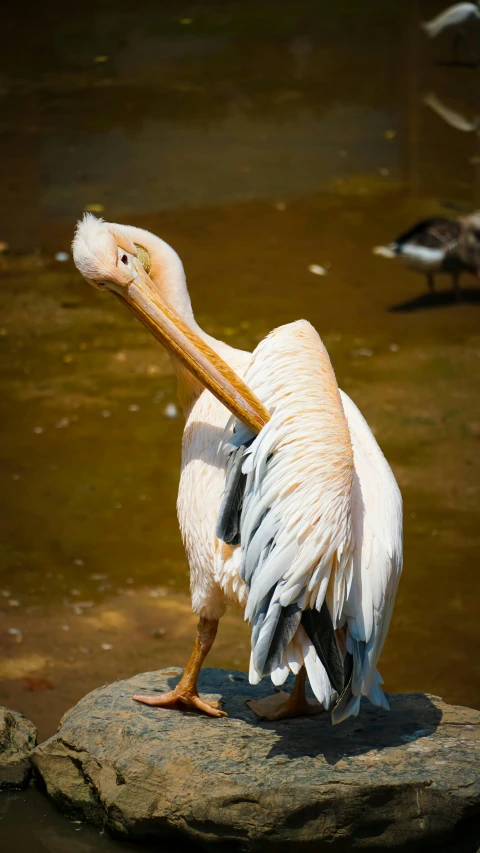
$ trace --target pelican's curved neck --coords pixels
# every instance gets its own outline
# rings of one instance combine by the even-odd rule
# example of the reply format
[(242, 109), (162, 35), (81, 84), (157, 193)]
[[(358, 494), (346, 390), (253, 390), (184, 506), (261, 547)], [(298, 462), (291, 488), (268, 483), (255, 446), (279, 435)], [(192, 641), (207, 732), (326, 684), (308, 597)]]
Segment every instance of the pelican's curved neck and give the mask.
[[(226, 350), (232, 349), (227, 345), (209, 336), (196, 323), (187, 287), (184, 269), (180, 257), (170, 245), (152, 233), (140, 228), (114, 224), (114, 230), (120, 235), (124, 234), (130, 240), (146, 249), (150, 256), (151, 264), (149, 275), (162, 297), (200, 337), (207, 341), (212, 348), (228, 360)], [(178, 397), (186, 416), (193, 404), (205, 387), (197, 380), (175, 356), (169, 355), (178, 381)]]
[(157, 287), (160, 295), (182, 318), (189, 325), (198, 332), (199, 328), (195, 321), (186, 282), (185, 272), (179, 256), (170, 245), (152, 233), (140, 228), (116, 224), (112, 226), (119, 235), (123, 234), (136, 244), (144, 247), (150, 255), (151, 265), (149, 272), (149, 276)]

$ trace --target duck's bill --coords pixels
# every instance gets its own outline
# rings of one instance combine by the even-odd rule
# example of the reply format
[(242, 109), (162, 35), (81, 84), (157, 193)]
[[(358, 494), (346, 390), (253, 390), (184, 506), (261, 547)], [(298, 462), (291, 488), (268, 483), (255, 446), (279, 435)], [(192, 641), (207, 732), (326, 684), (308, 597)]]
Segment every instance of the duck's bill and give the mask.
[(170, 350), (200, 382), (222, 402), (227, 409), (255, 433), (259, 432), (267, 422), (270, 416), (267, 410), (243, 381), (215, 351), (193, 330), (184, 321), (160, 296), (148, 274), (142, 270), (128, 286), (115, 292), (124, 301), (138, 318), (166, 348)]

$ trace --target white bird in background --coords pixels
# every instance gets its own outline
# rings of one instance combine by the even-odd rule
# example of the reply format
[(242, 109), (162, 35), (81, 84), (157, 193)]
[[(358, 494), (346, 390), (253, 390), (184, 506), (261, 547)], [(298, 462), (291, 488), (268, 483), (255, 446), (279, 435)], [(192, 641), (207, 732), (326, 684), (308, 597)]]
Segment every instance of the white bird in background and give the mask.
[[(282, 685), (291, 671), (296, 677), (293, 691), (249, 703), (260, 718), (277, 719), (332, 709), (333, 723), (358, 713), (361, 695), (388, 709), (377, 664), (386, 637), (402, 565), (402, 504), (397, 483), (368, 425), (350, 398), (339, 390), (327, 352), (314, 328), (304, 320), (275, 329), (252, 353), (236, 350), (204, 333), (195, 322), (181, 261), (172, 248), (151, 233), (133, 227), (105, 223), (89, 215), (79, 224), (73, 244), (74, 263), (91, 284), (115, 292), (170, 351), (186, 420), (178, 501), (179, 522), (190, 566), (193, 611), (200, 617), (193, 653), (177, 686), (167, 694), (133, 697), (140, 702), (159, 707), (187, 706), (216, 717), (225, 713), (198, 695), (197, 678), (228, 602), (240, 604), (253, 627), (249, 678), (252, 685), (268, 674), (275, 685)], [(304, 694), (307, 674), (319, 706), (308, 703)]]
[(462, 113), (447, 106), (439, 99), (435, 93), (430, 92), (425, 94), (423, 99), (424, 103), (446, 123), (453, 128), (466, 133), (474, 132), (480, 136), (480, 115), (475, 115), (471, 117), (467, 117)]
[(455, 33), (454, 50), (454, 61), (457, 61), (457, 54), (460, 39), (468, 46), (468, 41), (465, 28), (476, 21), (480, 21), (480, 9), (477, 3), (466, 2), (468, 3), (459, 3), (445, 9), (430, 21), (422, 23), (423, 29), (430, 38), (435, 38), (443, 33), (452, 31)]

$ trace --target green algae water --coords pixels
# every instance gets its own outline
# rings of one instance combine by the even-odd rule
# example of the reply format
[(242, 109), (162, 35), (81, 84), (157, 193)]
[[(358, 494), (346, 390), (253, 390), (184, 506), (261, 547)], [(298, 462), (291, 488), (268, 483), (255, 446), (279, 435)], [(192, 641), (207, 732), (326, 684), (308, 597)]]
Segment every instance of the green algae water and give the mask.
[[(478, 603), (480, 443), (480, 286), (475, 278), (464, 277), (464, 301), (456, 305), (448, 278), (438, 280), (439, 293), (428, 297), (423, 279), (372, 254), (372, 247), (386, 243), (421, 216), (480, 208), (480, 149), (477, 135), (449, 125), (432, 106), (440, 103), (471, 121), (479, 114), (478, 69), (448, 67), (449, 42), (427, 43), (418, 24), (439, 9), (437, 3), (338, 3), (331, 8), (315, 2), (161, 4), (87, 1), (78, 7), (53, 2), (40, 10), (8, 12), (0, 84), (0, 311), (0, 494), (0, 703), (23, 712), (38, 725), (40, 739), (53, 734), (62, 713), (89, 690), (113, 679), (186, 661), (196, 628), (188, 597), (188, 572), (175, 513), (182, 423), (167, 355), (122, 306), (85, 286), (68, 255), (74, 226), (84, 211), (148, 228), (170, 242), (183, 258), (196, 318), (207, 332), (250, 350), (272, 327), (304, 316), (314, 324), (327, 345), (340, 385), (362, 410), (392, 466), (403, 493), (405, 516), (405, 568), (380, 669), (391, 692), (424, 691), (440, 695), (448, 702), (480, 707)], [(117, 850), (117, 843), (69, 826), (35, 793), (4, 796), (2, 822), (17, 850)], [(247, 669), (250, 637), (240, 614), (232, 610), (224, 619), (208, 665)], [(33, 839), (23, 814), (37, 825), (45, 809), (48, 835)]]

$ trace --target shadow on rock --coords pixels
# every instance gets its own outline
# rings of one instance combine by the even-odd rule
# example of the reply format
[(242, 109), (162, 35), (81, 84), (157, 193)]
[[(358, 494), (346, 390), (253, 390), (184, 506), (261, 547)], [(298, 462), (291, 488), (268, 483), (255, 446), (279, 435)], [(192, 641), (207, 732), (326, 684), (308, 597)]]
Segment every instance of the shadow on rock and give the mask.
[(343, 760), (375, 751), (379, 753), (388, 748), (402, 746), (433, 734), (441, 721), (442, 713), (425, 694), (411, 694), (404, 696), (393, 696), (386, 694), (391, 707), (390, 713), (373, 706), (366, 699), (362, 703), (358, 718), (351, 718), (336, 726), (332, 726), (329, 713), (313, 718), (304, 718), (276, 723), (262, 724), (274, 728), (280, 739), (271, 748), (268, 757), (284, 755), (291, 759), (309, 756), (316, 757), (323, 756), (327, 763), (332, 766)]
[[(265, 679), (257, 686), (250, 685), (246, 673), (229, 673), (232, 689), (222, 693), (224, 708), (231, 718), (240, 719), (254, 728), (274, 732), (277, 738), (266, 755), (266, 759), (281, 756), (291, 759), (307, 757), (317, 758), (321, 756), (332, 766), (345, 758), (398, 746), (404, 746), (434, 733), (442, 718), (442, 711), (427, 694), (386, 695), (392, 710), (388, 712), (374, 706), (367, 700), (363, 700), (359, 716), (345, 721), (337, 726), (332, 726), (330, 713), (326, 713), (314, 716), (271, 722), (259, 720), (246, 704), (247, 699), (268, 697), (275, 689), (269, 679)], [(211, 675), (208, 669), (199, 684), (200, 692), (211, 687)], [(293, 678), (289, 677), (283, 688), (289, 693), (293, 688)], [(171, 679), (172, 688), (179, 679)], [(314, 702), (314, 696), (310, 693), (309, 699)]]

